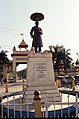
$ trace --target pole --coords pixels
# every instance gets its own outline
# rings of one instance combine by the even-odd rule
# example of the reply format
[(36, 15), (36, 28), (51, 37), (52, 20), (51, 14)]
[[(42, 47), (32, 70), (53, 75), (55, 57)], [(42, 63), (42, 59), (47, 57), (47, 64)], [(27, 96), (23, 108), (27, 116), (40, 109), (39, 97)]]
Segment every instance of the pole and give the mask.
[(72, 80), (72, 89), (74, 92), (75, 88), (75, 83), (73, 78)]
[(0, 96), (0, 119), (2, 115), (2, 106), (1, 101), (2, 103), (2, 98)]
[(37, 89), (34, 93), (34, 102), (35, 114), (35, 118), (41, 118), (41, 97), (39, 95), (39, 91)]
[(24, 90), (24, 78), (23, 80), (23, 92)]
[(8, 80), (6, 80), (6, 94), (8, 91)]

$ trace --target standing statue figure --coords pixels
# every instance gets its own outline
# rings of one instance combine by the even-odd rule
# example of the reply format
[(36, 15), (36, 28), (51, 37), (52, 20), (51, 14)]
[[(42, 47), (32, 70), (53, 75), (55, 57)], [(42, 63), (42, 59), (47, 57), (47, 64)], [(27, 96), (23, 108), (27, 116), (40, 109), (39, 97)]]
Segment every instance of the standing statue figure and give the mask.
[(32, 43), (32, 47), (35, 47), (35, 54), (37, 52), (41, 52), (41, 47), (43, 47), (42, 39), (41, 35), (43, 34), (42, 30), (39, 26), (38, 28), (39, 23), (40, 22), (36, 21), (35, 22), (36, 25), (33, 27), (32, 28), (30, 34), (33, 39)]
[(31, 20), (35, 21), (35, 26), (33, 27), (32, 28), (30, 32), (30, 34), (33, 39), (32, 44), (32, 49), (34, 46), (35, 50), (35, 54), (37, 52), (41, 52), (41, 47), (43, 47), (42, 39), (41, 35), (43, 34), (42, 30), (39, 26), (38, 28), (39, 22), (40, 21), (44, 19), (44, 15), (41, 13), (35, 12), (37, 13), (34, 13), (30, 16)]

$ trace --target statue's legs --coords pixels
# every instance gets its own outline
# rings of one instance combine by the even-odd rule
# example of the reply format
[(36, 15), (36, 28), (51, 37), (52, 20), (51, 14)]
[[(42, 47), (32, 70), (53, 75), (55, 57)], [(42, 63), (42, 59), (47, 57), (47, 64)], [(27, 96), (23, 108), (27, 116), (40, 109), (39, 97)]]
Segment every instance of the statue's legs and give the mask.
[(35, 47), (35, 54), (37, 51), (37, 47)]
[(41, 47), (39, 47), (39, 52), (41, 52)]
[[(38, 47), (35, 47), (35, 53), (37, 53), (37, 52), (41, 52), (41, 47), (39, 47), (39, 50)], [(38, 49), (38, 50), (37, 50)]]

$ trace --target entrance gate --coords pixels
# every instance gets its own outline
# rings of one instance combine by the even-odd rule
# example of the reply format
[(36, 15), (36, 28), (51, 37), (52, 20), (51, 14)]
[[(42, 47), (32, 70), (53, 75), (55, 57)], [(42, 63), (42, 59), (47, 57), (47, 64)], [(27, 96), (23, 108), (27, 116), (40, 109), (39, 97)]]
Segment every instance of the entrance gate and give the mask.
[(20, 46), (19, 44), (18, 47), (20, 50), (21, 51), (17, 51), (15, 45), (13, 48), (13, 54), (10, 55), (13, 57), (13, 64), (12, 69), (13, 67), (12, 71), (13, 69), (13, 77), (16, 81), (16, 71), (17, 73), (16, 68), (19, 64), (27, 64), (28, 57), (29, 51), (27, 50), (28, 46), (25, 42), (24, 39), (23, 39), (21, 43), (20, 42)]

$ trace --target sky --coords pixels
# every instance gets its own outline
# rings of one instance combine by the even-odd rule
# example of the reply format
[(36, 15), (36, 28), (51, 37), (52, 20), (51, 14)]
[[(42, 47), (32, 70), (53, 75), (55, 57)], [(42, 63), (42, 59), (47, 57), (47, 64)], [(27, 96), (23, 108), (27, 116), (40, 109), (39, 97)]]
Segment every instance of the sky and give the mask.
[[(30, 50), (32, 45), (32, 39), (30, 35), (30, 31), (31, 29), (35, 24), (35, 22), (30, 19), (31, 14), (37, 12), (39, 12), (43, 14), (44, 15), (44, 19), (43, 20), (39, 22), (39, 27), (41, 27), (43, 31), (42, 39), (43, 43), (43, 46), (42, 51), (47, 50), (49, 50), (49, 45), (54, 45), (55, 47), (58, 43), (59, 46), (63, 45), (67, 51), (67, 49), (70, 49), (71, 56), (75, 62), (78, 57), (77, 52), (79, 55), (79, 0), (0, 0), (0, 50), (6, 50), (8, 51), (7, 55), (10, 60), (12, 60), (11, 54), (12, 54), (13, 47), (15, 46), (18, 51), (18, 46), (22, 40), (22, 36), (19, 34), (23, 33), (24, 35), (23, 37), (25, 41), (28, 45), (28, 49)], [(23, 64), (22, 66), (21, 64), (18, 68), (19, 71), (22, 67), (24, 68)]]

